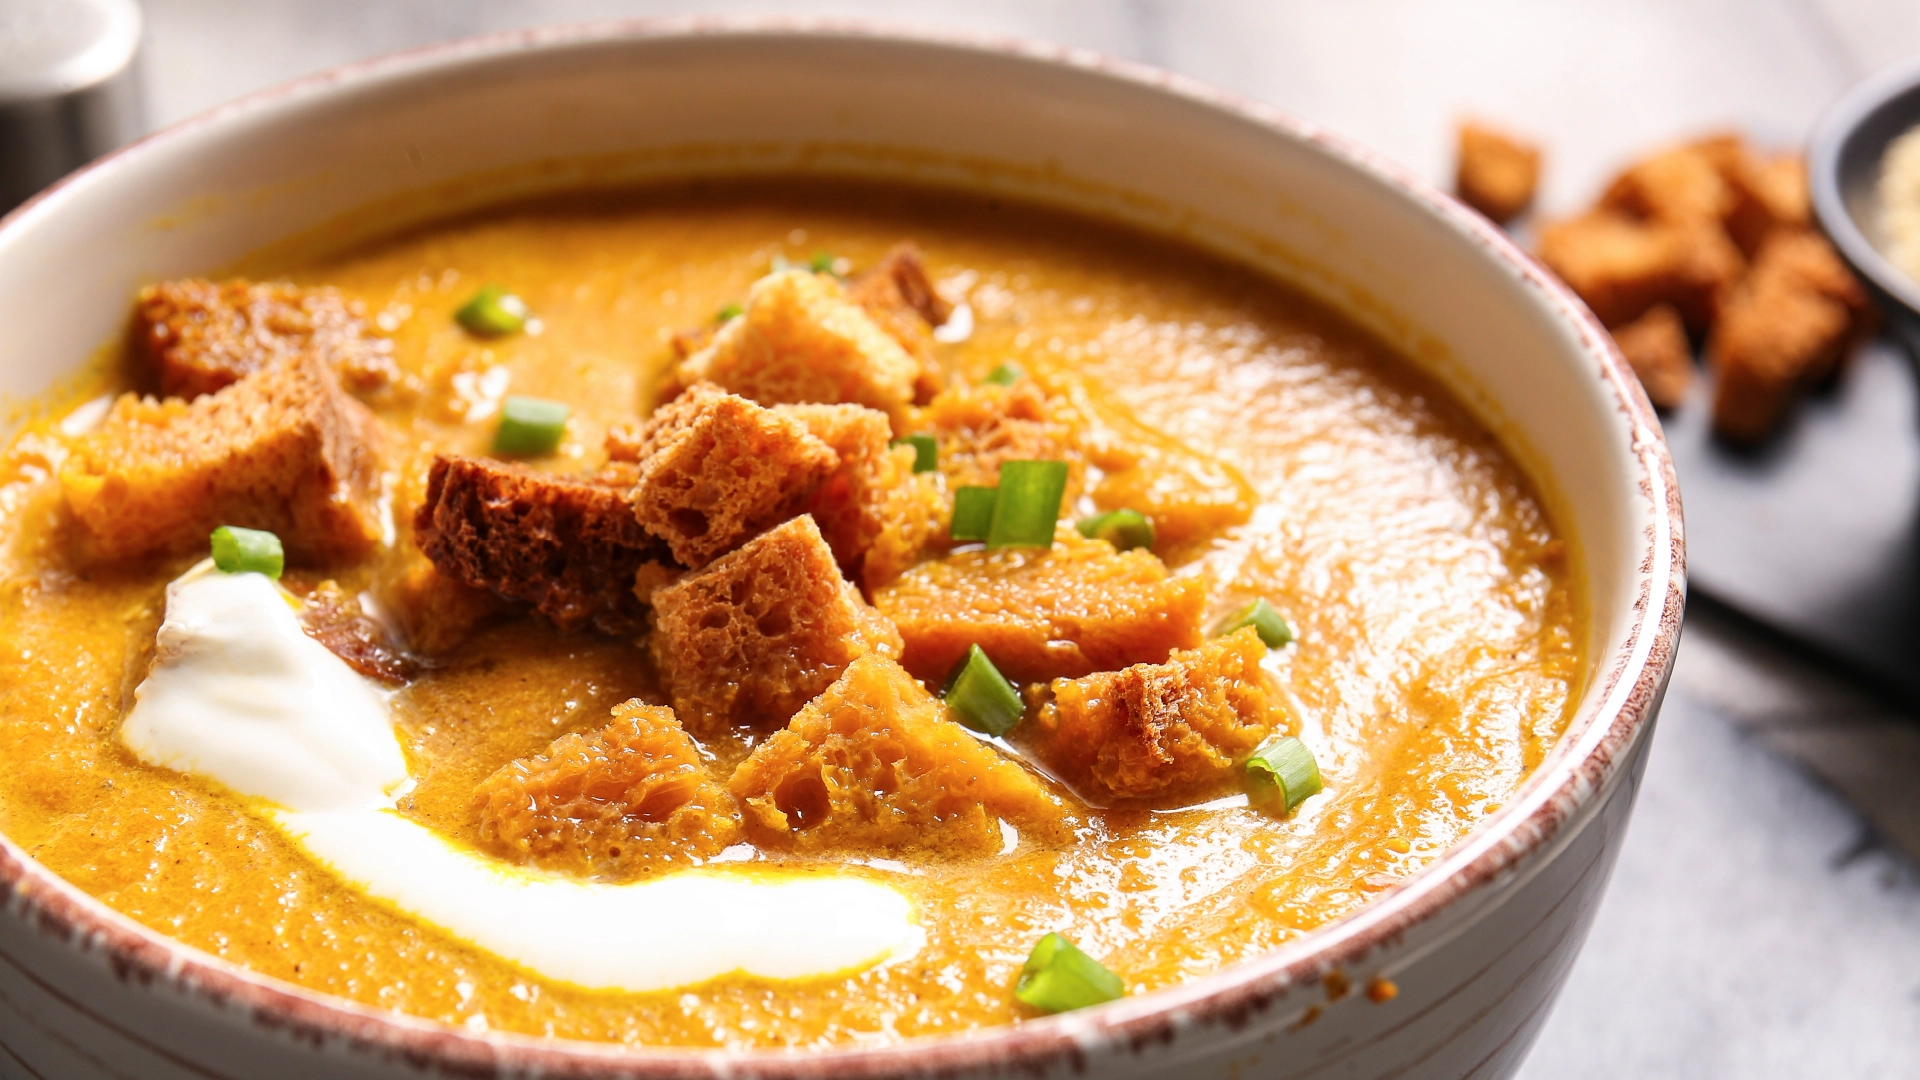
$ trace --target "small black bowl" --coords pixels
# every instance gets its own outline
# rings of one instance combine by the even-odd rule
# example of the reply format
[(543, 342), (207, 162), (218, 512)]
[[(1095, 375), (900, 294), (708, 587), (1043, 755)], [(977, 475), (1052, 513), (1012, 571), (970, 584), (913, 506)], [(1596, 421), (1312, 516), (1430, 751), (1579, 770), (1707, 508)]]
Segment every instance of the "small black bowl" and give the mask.
[(1810, 147), (1808, 167), (1813, 209), (1823, 229), (1868, 288), (1887, 316), (1889, 329), (1920, 359), (1920, 282), (1898, 269), (1883, 252), (1884, 238), (1879, 227), (1877, 189), (1881, 161), (1890, 142), (1920, 124), (1920, 62), (1909, 62), (1876, 75), (1856, 86), (1826, 110), (1816, 125)]

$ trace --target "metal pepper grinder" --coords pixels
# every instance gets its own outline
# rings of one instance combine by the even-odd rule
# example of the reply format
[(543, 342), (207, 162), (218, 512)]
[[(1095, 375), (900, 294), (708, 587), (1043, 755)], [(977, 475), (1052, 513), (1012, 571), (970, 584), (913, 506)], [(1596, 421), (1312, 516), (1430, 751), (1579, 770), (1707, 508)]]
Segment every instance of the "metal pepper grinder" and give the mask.
[(10, 209), (69, 172), (141, 134), (143, 122), (140, 89), (136, 67), (143, 27), (142, 13), (134, 0), (0, 0), (0, 214)]

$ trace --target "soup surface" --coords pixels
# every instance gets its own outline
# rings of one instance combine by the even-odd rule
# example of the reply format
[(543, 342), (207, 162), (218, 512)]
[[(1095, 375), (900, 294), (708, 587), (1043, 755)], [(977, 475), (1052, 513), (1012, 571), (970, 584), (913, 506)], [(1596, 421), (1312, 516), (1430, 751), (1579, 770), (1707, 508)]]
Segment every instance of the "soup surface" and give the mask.
[[(0, 565), (0, 829), (56, 873), (155, 930), (266, 975), (375, 1006), (468, 1027), (652, 1045), (810, 1047), (884, 1043), (1030, 1019), (1013, 986), (1036, 940), (1058, 930), (1140, 993), (1220, 971), (1348, 914), (1430, 862), (1509, 798), (1562, 732), (1584, 670), (1570, 560), (1535, 491), (1501, 446), (1435, 383), (1333, 313), (1274, 283), (1159, 240), (1036, 211), (934, 193), (783, 185), (704, 186), (502, 208), (305, 265), (261, 267), (260, 277), (339, 290), (391, 344), (392, 370), (374, 391), (349, 384), (378, 418), (384, 495), (396, 529), (362, 558), (290, 559), (282, 584), (295, 595), (361, 596), (399, 661), (383, 690), (413, 779), (396, 808), (464, 850), (488, 849), (474, 792), (495, 772), (571, 733), (598, 733), (621, 702), (672, 703), (644, 629), (564, 632), (522, 603), (494, 605), (442, 642), (421, 640), (401, 583), (423, 566), (411, 523), (436, 455), (488, 456), (505, 396), (526, 395), (571, 407), (559, 449), (529, 462), (541, 472), (583, 476), (604, 466), (608, 430), (649, 414), (676, 359), (671, 338), (742, 302), (777, 259), (856, 273), (912, 239), (941, 295), (964, 308), (930, 349), (950, 386), (982, 386), (993, 371), (1035, 386), (1079, 454), (1063, 525), (1108, 508), (1142, 508), (1158, 527), (1152, 551), (1178, 581), (1197, 579), (1207, 628), (1261, 597), (1286, 618), (1294, 639), (1258, 661), (1271, 690), (1271, 734), (1294, 734), (1312, 751), (1325, 787), (1290, 813), (1250, 802), (1237, 781), (1133, 799), (1055, 780), (1035, 725), (1057, 689), (1027, 685), (1027, 718), (997, 745), (1060, 809), (1055, 829), (1011, 829), (998, 851), (845, 843), (833, 850), (739, 840), (713, 863), (881, 882), (911, 902), (915, 944), (851, 971), (791, 980), (736, 974), (645, 992), (589, 988), (545, 975), (350, 882), (274, 822), (274, 807), (199, 776), (144, 764), (121, 737), (137, 686), (152, 673), (168, 588), (205, 550), (106, 560), (79, 544), (62, 472), (99, 420), (97, 395), (154, 388), (137, 355), (117, 356), (88, 385), (13, 437), (0, 476), (5, 548)], [(781, 725), (696, 724), (685, 715), (707, 777), (722, 785)], [(463, 328), (454, 313), (486, 283), (521, 296), (538, 326), (490, 338)], [(1043, 557), (933, 546), (913, 555), (964, 576), (981, 560)], [(887, 612), (886, 589), (871, 575), (859, 585)], [(892, 418), (896, 436), (918, 423), (912, 410)]]

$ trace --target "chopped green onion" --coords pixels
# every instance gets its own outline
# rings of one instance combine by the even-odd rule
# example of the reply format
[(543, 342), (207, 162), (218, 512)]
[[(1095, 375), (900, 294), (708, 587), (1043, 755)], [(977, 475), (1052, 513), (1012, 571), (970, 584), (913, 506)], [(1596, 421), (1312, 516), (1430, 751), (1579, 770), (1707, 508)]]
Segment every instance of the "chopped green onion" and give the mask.
[(1082, 520), (1075, 526), (1081, 534), (1090, 539), (1104, 539), (1120, 552), (1136, 548), (1152, 548), (1155, 542), (1155, 531), (1152, 522), (1144, 514), (1132, 509), (1110, 510)]
[(1048, 1013), (1057, 1013), (1113, 1001), (1125, 996), (1125, 985), (1119, 977), (1058, 933), (1048, 933), (1033, 949), (1020, 974), (1014, 993), (1018, 1001)]
[(216, 567), (224, 573), (261, 573), (272, 579), (280, 578), (284, 568), (284, 553), (281, 541), (274, 532), (222, 525), (210, 534), (211, 554)]
[(950, 675), (943, 693), (944, 700), (966, 726), (996, 737), (1002, 736), (1019, 722), (1024, 712), (1024, 704), (1017, 688), (1000, 673), (978, 644), (974, 644)]
[(1300, 802), (1322, 790), (1323, 784), (1316, 762), (1309, 748), (1298, 737), (1282, 736), (1269, 741), (1257, 749), (1245, 765), (1250, 801), (1265, 805), (1283, 801), (1286, 813), (1291, 813)]
[(915, 451), (915, 459), (912, 471), (916, 473), (932, 472), (937, 468), (937, 443), (933, 434), (917, 433), (890, 441), (890, 446), (912, 446)]
[(1223, 636), (1252, 625), (1261, 639), (1269, 648), (1280, 648), (1293, 640), (1293, 634), (1287, 622), (1266, 599), (1261, 597), (1220, 624), (1216, 631), (1216, 636)]
[(1018, 381), (1024, 374), (1022, 368), (1010, 361), (999, 363), (985, 378), (986, 382), (1003, 386), (1009, 386)]
[(950, 529), (950, 538), (955, 541), (985, 541), (989, 535), (997, 502), (998, 489), (993, 487), (963, 486), (955, 491), (954, 509)]
[(533, 397), (510, 396), (503, 402), (501, 420), (492, 446), (495, 453), (516, 456), (537, 456), (551, 453), (560, 443), (570, 411), (567, 404)]
[(736, 302), (730, 302), (721, 306), (716, 313), (716, 322), (725, 323), (740, 316), (745, 312), (742, 305)]
[(836, 259), (832, 253), (824, 251), (815, 252), (807, 265), (815, 273), (833, 273)]
[(496, 285), (486, 285), (455, 313), (455, 320), (472, 334), (488, 337), (504, 336), (519, 332), (524, 328), (531, 313), (524, 300)]
[(1009, 461), (999, 466), (999, 490), (986, 540), (988, 548), (1018, 546), (1051, 547), (1068, 478), (1068, 467), (1065, 461)]

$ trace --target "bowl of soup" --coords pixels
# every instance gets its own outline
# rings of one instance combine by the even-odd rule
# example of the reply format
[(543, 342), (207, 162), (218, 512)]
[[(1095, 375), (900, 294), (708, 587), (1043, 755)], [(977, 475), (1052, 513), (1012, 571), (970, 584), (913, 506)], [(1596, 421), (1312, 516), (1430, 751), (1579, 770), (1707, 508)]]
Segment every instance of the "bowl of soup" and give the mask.
[(11, 1070), (58, 1076), (470, 1076), (1507, 1075), (1517, 1067), (1575, 956), (1618, 849), (1676, 645), (1685, 584), (1678, 495), (1658, 423), (1606, 334), (1574, 298), (1484, 220), (1372, 154), (1305, 122), (1172, 75), (1072, 50), (817, 22), (612, 23), (484, 37), (348, 67), (239, 102), (157, 135), (82, 172), (0, 223), (0, 383), (14, 407), (5, 460), (0, 715), (0, 1045)]

